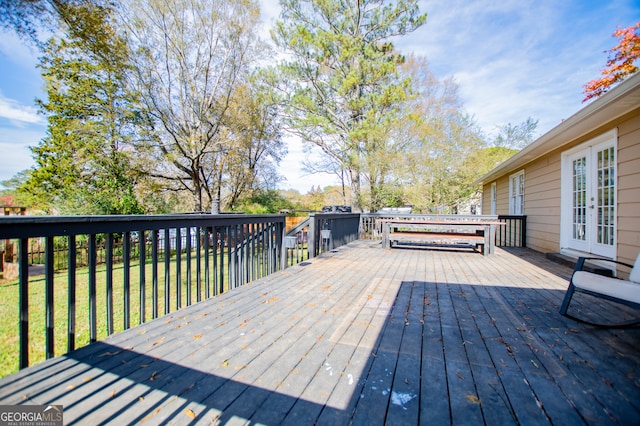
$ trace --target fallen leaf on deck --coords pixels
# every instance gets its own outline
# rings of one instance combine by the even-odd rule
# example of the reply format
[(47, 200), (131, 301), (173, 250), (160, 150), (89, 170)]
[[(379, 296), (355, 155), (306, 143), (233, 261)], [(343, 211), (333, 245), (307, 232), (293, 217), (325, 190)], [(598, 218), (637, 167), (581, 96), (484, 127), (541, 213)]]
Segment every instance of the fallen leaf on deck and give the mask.
[(94, 379), (92, 378), (94, 377), (85, 377), (83, 380), (83, 382), (88, 382)]
[(228, 360), (224, 360), (222, 363), (222, 366), (227, 367), (228, 367), (229, 363)]
[(193, 338), (197, 340), (201, 338), (203, 335), (204, 334), (196, 334), (198, 335), (194, 335)]
[(143, 418), (140, 422), (141, 423), (143, 423), (147, 421), (157, 414), (159, 411), (160, 413), (161, 408), (157, 408), (150, 414)]
[(165, 339), (165, 337), (163, 337), (159, 339), (158, 340), (151, 344), (151, 347), (158, 345), (163, 343)]
[(117, 350), (119, 351), (110, 352), (106, 352), (98, 356), (98, 357), (111, 356), (116, 355), (122, 352), (122, 350)]
[(467, 395), (466, 398), (470, 403), (477, 405), (481, 404), (480, 403), (479, 398), (474, 395)]
[(194, 412), (190, 409), (186, 409), (185, 412), (186, 415), (193, 419), (195, 419), (196, 416)]
[(75, 385), (70, 385), (66, 387), (66, 390), (71, 390), (75, 389)]
[(195, 385), (195, 383), (193, 383), (186, 388), (182, 390), (179, 394), (180, 395), (182, 395), (193, 388)]
[(112, 391), (110, 395), (110, 398), (114, 398), (116, 394), (117, 393), (115, 389), (113, 390)]

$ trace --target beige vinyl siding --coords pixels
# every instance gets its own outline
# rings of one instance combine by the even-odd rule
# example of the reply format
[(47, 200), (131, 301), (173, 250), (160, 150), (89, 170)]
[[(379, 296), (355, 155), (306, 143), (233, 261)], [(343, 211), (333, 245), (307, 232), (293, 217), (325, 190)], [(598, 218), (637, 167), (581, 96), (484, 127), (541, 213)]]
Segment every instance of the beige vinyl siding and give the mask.
[(617, 233), (618, 237), (617, 256), (619, 260), (632, 263), (640, 250), (640, 110), (636, 110), (636, 116), (619, 124), (618, 129), (618, 192)]
[(525, 171), (525, 214), (527, 218), (527, 246), (535, 250), (544, 252), (557, 251), (560, 239), (560, 155), (556, 153), (551, 153), (526, 166)]
[[(525, 175), (525, 206), (524, 213), (527, 217), (527, 246), (535, 250), (545, 252), (557, 252), (560, 248), (561, 156), (562, 152), (615, 128), (610, 125), (598, 129), (540, 158), (497, 179), (497, 214), (509, 215), (509, 175), (524, 169)], [(626, 116), (624, 121), (616, 123), (618, 128), (618, 207), (617, 219), (618, 235), (618, 259), (632, 263), (640, 250), (640, 115), (634, 116)], [(484, 201), (483, 209), (490, 210), (490, 200), (488, 196)], [(485, 193), (490, 193), (491, 181), (482, 187)]]

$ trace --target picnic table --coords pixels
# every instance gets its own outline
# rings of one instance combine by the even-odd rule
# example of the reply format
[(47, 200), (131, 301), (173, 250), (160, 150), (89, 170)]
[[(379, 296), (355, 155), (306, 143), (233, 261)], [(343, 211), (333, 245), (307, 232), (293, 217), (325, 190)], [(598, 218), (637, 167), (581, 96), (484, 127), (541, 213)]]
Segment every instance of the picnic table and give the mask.
[(496, 227), (505, 224), (502, 222), (482, 219), (476, 220), (407, 220), (381, 219), (383, 248), (390, 248), (396, 245), (416, 245), (423, 246), (427, 245), (440, 246), (471, 247), (480, 249), (485, 256), (493, 254), (495, 246)]

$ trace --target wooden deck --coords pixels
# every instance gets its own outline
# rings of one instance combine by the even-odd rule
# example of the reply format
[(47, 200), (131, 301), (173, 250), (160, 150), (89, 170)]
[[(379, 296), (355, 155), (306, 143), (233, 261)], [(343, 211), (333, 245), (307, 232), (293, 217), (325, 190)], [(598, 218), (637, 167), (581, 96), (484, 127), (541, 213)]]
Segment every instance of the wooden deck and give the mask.
[(244, 287), (22, 371), (0, 381), (0, 404), (63, 404), (65, 424), (217, 424), (429, 424), (638, 424), (640, 420), (640, 329), (604, 330), (580, 325), (557, 314), (571, 270), (548, 261), (540, 254), (524, 249), (509, 251), (498, 249), (492, 257), (466, 250), (382, 249), (379, 242), (360, 241)]

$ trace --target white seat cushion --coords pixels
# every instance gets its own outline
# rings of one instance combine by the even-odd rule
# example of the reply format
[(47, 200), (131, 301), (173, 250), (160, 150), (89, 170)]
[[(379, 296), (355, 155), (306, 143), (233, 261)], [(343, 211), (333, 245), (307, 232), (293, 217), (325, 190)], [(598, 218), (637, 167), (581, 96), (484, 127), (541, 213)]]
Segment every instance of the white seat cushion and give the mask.
[(634, 282), (636, 283), (640, 283), (640, 253), (639, 253), (635, 261), (634, 266), (630, 273), (629, 279)]
[[(640, 283), (612, 278), (584, 271), (579, 271), (574, 273), (573, 278), (573, 283), (576, 287), (587, 290), (640, 304)], [(635, 265), (638, 265), (637, 260)]]

